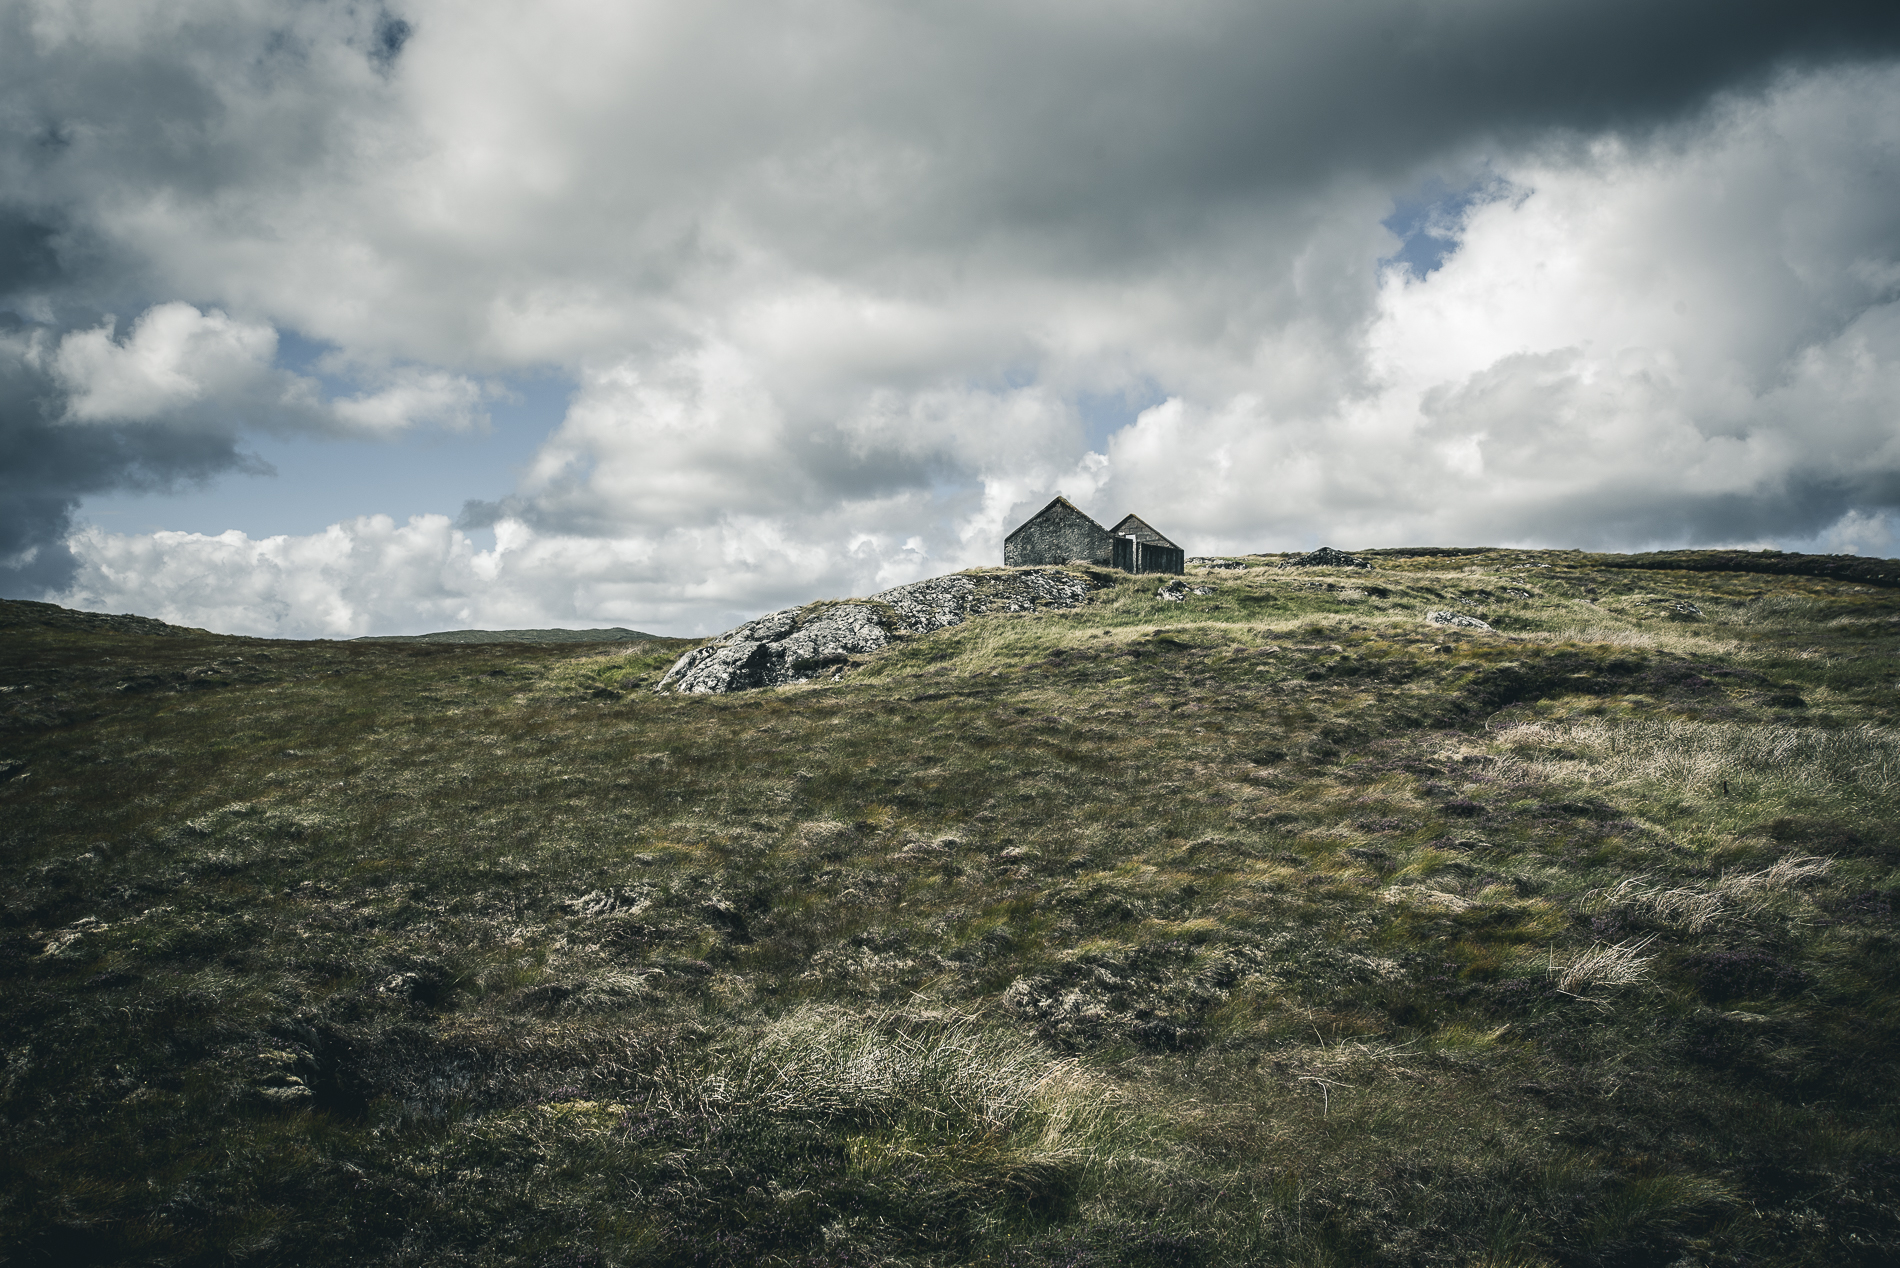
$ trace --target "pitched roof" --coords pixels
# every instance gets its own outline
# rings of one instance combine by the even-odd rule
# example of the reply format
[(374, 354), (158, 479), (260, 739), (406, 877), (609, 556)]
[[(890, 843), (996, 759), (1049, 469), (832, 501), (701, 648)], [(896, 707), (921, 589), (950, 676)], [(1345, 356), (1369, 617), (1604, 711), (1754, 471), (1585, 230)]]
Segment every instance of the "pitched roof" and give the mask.
[(1009, 533), (1005, 541), (1012, 539), (1032, 524), (1060, 508), (1100, 527), (1087, 513), (1082, 511), (1062, 495), (1057, 495), (1052, 501)]
[(1131, 513), (1109, 530), (1112, 535), (1119, 536), (1133, 535), (1145, 543), (1177, 549), (1182, 549), (1136, 515)]

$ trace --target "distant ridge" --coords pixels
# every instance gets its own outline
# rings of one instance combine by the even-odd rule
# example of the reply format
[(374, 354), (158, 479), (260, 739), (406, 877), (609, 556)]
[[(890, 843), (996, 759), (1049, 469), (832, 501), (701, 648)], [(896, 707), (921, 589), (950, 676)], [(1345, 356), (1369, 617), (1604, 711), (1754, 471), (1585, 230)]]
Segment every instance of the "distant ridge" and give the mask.
[(482, 644), (509, 643), (609, 643), (660, 639), (666, 637), (618, 627), (584, 630), (542, 629), (490, 631), (486, 630), (461, 630), (412, 635), (361, 636), (351, 641), (376, 641), (420, 643)]
[[(1649, 570), (1735, 572), (1771, 575), (1798, 575), (1900, 589), (1900, 560), (1872, 556), (1787, 553), (1771, 549), (1688, 549), (1627, 554), (1610, 554), (1558, 548), (1528, 552), (1568, 557), (1561, 562), (1590, 567)], [(1361, 550), (1360, 555), (1395, 558), (1452, 557), (1504, 552), (1495, 547), (1404, 547)]]
[(1727, 571), (1776, 575), (1800, 575), (1893, 588), (1900, 587), (1900, 561), (1870, 556), (1786, 553), (1774, 550), (1747, 551), (1731, 550), (1683, 550), (1629, 555), (1584, 555), (1587, 566), (1688, 571)]
[(106, 614), (68, 608), (40, 601), (0, 599), (0, 629), (35, 626), (73, 632), (96, 633), (118, 633), (165, 637), (174, 636), (205, 635), (209, 631), (171, 624), (157, 619), (131, 614)]

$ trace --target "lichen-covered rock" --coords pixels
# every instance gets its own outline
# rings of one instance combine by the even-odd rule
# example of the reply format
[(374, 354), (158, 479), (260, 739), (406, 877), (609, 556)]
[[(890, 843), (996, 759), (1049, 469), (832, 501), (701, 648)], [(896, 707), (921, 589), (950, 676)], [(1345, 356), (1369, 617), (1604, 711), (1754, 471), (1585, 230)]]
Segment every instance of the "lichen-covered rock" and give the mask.
[(697, 695), (782, 685), (840, 673), (852, 658), (878, 651), (896, 639), (933, 632), (986, 613), (1077, 606), (1093, 589), (1087, 577), (1061, 569), (1009, 569), (948, 575), (896, 587), (866, 599), (814, 604), (775, 612), (753, 620), (680, 657), (655, 689)]
[(1343, 567), (1369, 569), (1373, 566), (1371, 562), (1330, 547), (1322, 547), (1305, 555), (1281, 564), (1280, 568), (1313, 567)]
[(955, 625), (964, 620), (976, 588), (975, 579), (966, 575), (950, 575), (913, 583), (880, 593), (874, 599), (889, 606), (907, 632), (923, 633)]
[(736, 628), (712, 643), (684, 654), (663, 679), (658, 689), (697, 694), (744, 690), (806, 679), (825, 669), (845, 664), (851, 656), (879, 650), (891, 640), (889, 616), (864, 603), (840, 603), (804, 609), (775, 612)]
[(1183, 581), (1177, 579), (1164, 584), (1157, 590), (1154, 597), (1159, 600), (1170, 602), (1183, 602), (1191, 595), (1202, 596), (1210, 595), (1216, 592), (1215, 587), (1203, 585), (1190, 587)]
[(1444, 627), (1464, 628), (1485, 631), (1490, 631), (1494, 628), (1484, 621), (1472, 616), (1439, 610), (1428, 612), (1425, 619), (1428, 624)]

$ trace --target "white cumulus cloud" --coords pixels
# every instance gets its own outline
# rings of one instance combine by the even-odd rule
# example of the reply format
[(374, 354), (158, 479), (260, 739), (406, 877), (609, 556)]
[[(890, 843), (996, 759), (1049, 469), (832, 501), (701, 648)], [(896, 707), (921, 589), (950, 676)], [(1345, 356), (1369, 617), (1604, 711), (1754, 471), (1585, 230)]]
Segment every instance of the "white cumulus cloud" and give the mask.
[(53, 379), (65, 394), (64, 420), (85, 423), (161, 422), (183, 428), (390, 433), (424, 421), (460, 428), (476, 424), (482, 388), (467, 377), (408, 369), (384, 372), (382, 389), (329, 400), (317, 379), (277, 367), (278, 334), (269, 324), (239, 321), (216, 309), (202, 312), (190, 304), (173, 302), (153, 306), (140, 315), (122, 338), (116, 335), (116, 321), (62, 335), (49, 357)]
[[(1883, 263), (1900, 257), (1900, 170), (1883, 158), (1900, 146), (1900, 75), (1886, 71), (1784, 81), (1765, 97), (1725, 99), (1695, 124), (1636, 143), (1618, 139), (1494, 159), (1505, 193), (1463, 213), (1456, 249), (1429, 276), (1389, 269), (1359, 339), (1367, 378), (1314, 412), (1278, 408), (1245, 394), (1188, 393), (1111, 441), (1111, 494), (1165, 506), (1208, 544), (1334, 537), (1350, 541), (1515, 542), (1629, 547), (1809, 538), (1892, 503), (1900, 484), (1900, 296)], [(1855, 187), (1879, 201), (1846, 210), (1841, 191)]]
[[(376, 633), (419, 633), (445, 629), (623, 625), (661, 634), (710, 634), (736, 623), (762, 600), (776, 605), (876, 589), (917, 573), (924, 560), (914, 543), (831, 524), (820, 542), (787, 534), (770, 518), (736, 516), (719, 525), (612, 539), (543, 532), (507, 518), (494, 524), (494, 546), (484, 549), (443, 515), (413, 515), (405, 524), (379, 514), (341, 522), (318, 534), (253, 538), (241, 532), (120, 534), (84, 527), (72, 539), (78, 570), (59, 601), (89, 610), (134, 611), (176, 623), (265, 637), (347, 638)], [(902, 508), (890, 508), (887, 519), (904, 523)]]

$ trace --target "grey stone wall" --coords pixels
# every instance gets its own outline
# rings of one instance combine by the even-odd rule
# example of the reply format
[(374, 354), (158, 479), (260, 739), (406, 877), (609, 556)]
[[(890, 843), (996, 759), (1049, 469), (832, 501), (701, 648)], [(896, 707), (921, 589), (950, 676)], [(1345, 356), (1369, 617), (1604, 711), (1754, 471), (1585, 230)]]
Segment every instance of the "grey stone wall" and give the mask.
[(1106, 529), (1065, 499), (1059, 497), (1010, 534), (1004, 544), (1004, 566), (1059, 565), (1078, 559), (1106, 565), (1111, 561), (1111, 538)]

